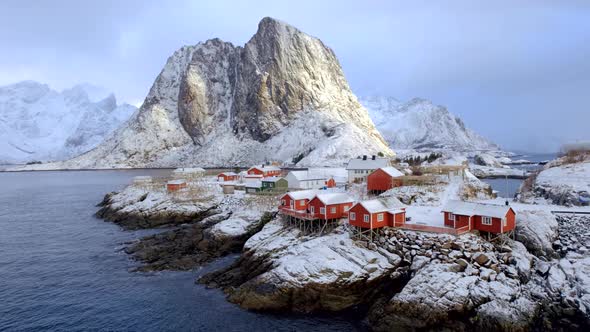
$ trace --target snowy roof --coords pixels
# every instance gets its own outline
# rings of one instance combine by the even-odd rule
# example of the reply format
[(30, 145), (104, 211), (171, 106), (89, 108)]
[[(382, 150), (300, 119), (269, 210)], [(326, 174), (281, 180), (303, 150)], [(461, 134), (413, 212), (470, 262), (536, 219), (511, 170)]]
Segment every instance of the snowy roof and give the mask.
[(234, 172), (223, 172), (218, 175), (232, 176), (236, 176), (237, 174)]
[(182, 179), (177, 179), (179, 180), (172, 180), (167, 182), (167, 184), (174, 184), (172, 185), (176, 184), (177, 185), (186, 183), (186, 181)]
[(497, 218), (504, 218), (511, 207), (508, 205), (497, 205), (453, 200), (449, 200), (445, 205), (442, 210), (444, 212), (450, 212), (458, 215), (473, 216), (475, 215), (492, 217)]
[(175, 173), (200, 173), (205, 172), (205, 169), (196, 167), (198, 168), (178, 168), (173, 171)]
[(244, 177), (249, 178), (258, 178), (262, 179), (263, 177), (263, 175), (259, 174), (245, 174)]
[(319, 180), (323, 180), (327, 179), (327, 177), (320, 174), (317, 174), (306, 170), (304, 171), (291, 171), (290, 174), (292, 174), (297, 180), (302, 181)]
[(289, 195), (292, 199), (296, 200), (305, 199), (311, 199), (316, 195), (318, 191), (313, 189), (311, 190), (305, 190), (289, 192), (284, 195)]
[(320, 201), (326, 205), (337, 204), (352, 202), (354, 202), (354, 199), (347, 194), (345, 193), (327, 193), (323, 194), (319, 194), (315, 196), (320, 200)]
[(382, 168), (389, 166), (389, 160), (385, 158), (377, 158), (373, 160), (372, 158), (368, 157), (365, 161), (361, 158), (351, 159), (348, 163), (346, 169), (349, 170), (368, 170)]
[(268, 177), (261, 180), (264, 182), (276, 182), (281, 179), (283, 178), (281, 177)]
[(257, 169), (264, 171), (280, 171), (281, 169), (281, 168), (276, 166), (270, 165), (263, 165), (259, 166), (253, 166), (248, 170)]
[(399, 209), (404, 206), (400, 201), (395, 198), (388, 198), (386, 199), (382, 198), (380, 199), (376, 199), (359, 202), (369, 213), (375, 213), (389, 211), (389, 212), (396, 213), (403, 210)]
[(392, 177), (397, 177), (404, 176), (404, 174), (395, 168), (393, 167), (383, 167), (379, 169), (383, 170), (386, 173)]
[(248, 188), (260, 188), (262, 187), (262, 183), (259, 181), (252, 181), (254, 182), (249, 182), (245, 184), (245, 187)]

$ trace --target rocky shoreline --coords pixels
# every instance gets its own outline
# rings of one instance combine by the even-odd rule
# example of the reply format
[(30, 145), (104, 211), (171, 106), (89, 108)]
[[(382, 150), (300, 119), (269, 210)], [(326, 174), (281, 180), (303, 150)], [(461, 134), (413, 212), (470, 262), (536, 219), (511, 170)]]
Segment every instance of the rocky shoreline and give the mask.
[(326, 234), (307, 234), (281, 220), (274, 212), (262, 213), (258, 210), (245, 208), (246, 199), (214, 194), (207, 202), (177, 201), (130, 186), (121, 193), (106, 195), (98, 214), (128, 229), (160, 227), (164, 225), (174, 225), (173, 229), (143, 238), (128, 246), (125, 251), (143, 264), (138, 271), (189, 270), (231, 253), (242, 253), (230, 266), (202, 275), (197, 282), (224, 290), (229, 301), (249, 310), (306, 313), (339, 312), (363, 307), (372, 330), (381, 331), (394, 329), (427, 330), (489, 330), (590, 329), (590, 257), (588, 249), (590, 218), (584, 217), (555, 216), (545, 211), (518, 211), (519, 217), (516, 240), (507, 238), (491, 243), (474, 233), (456, 236), (389, 229), (380, 230), (372, 243), (351, 240), (347, 224), (342, 224)]

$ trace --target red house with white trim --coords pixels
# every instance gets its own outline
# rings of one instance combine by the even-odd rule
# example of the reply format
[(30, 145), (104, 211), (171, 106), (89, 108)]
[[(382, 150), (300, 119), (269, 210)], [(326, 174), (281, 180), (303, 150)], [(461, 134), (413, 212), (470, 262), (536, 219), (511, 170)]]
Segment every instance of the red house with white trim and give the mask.
[(354, 199), (345, 193), (325, 193), (321, 194), (317, 194), (309, 203), (309, 212), (313, 217), (315, 219), (331, 220), (346, 217), (350, 208), (354, 204)]
[(505, 233), (514, 230), (516, 223), (516, 212), (508, 205), (498, 205), (472, 202), (456, 201), (450, 201), (443, 207), (442, 211), (444, 214), (444, 222), (445, 226), (469, 231), (473, 230), (477, 230), (490, 233)]
[(281, 202), (278, 210), (307, 211), (309, 201), (313, 199), (317, 193), (317, 190), (304, 190), (300, 191), (296, 191), (285, 193), (281, 198)]
[(399, 227), (404, 225), (406, 216), (405, 208), (400, 204), (394, 204), (392, 200), (378, 199), (363, 201), (355, 204), (349, 211), (349, 223), (353, 226), (371, 229), (386, 227)]
[(247, 174), (250, 175), (261, 175), (264, 177), (268, 177), (279, 176), (281, 175), (281, 171), (280, 167), (269, 165), (262, 165), (260, 166), (254, 166), (247, 170)]
[(393, 167), (383, 167), (374, 171), (368, 175), (367, 180), (367, 188), (368, 192), (381, 193), (388, 190), (402, 185), (401, 177), (405, 174)]
[(237, 174), (233, 172), (224, 172), (217, 175), (217, 178), (219, 182), (234, 181), (238, 180), (238, 174)]

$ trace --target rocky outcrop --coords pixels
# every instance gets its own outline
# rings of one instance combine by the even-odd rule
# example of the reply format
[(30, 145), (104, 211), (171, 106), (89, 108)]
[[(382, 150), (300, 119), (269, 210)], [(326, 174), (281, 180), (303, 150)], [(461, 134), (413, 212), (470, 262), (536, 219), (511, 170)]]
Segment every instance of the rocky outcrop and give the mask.
[(553, 248), (553, 242), (558, 238), (558, 224), (554, 215), (549, 212), (538, 210), (529, 211), (524, 210), (522, 211), (518, 211), (518, 221), (516, 225), (516, 239), (524, 244), (529, 251), (536, 256), (550, 258), (555, 257), (555, 252)]
[(241, 48), (217, 39), (182, 48), (171, 56), (155, 82), (138, 113), (110, 139), (93, 151), (58, 166), (65, 168), (187, 166), (196, 163), (202, 166), (221, 166), (258, 163), (268, 160), (291, 162), (294, 157), (301, 156), (300, 165), (341, 163), (362, 154), (376, 154), (380, 152), (389, 157), (393, 154), (350, 89), (335, 54), (318, 39), (310, 36), (287, 24), (271, 18), (264, 18), (259, 24), (257, 33)]
[(220, 211), (216, 209), (219, 202), (214, 199), (197, 202), (188, 201), (184, 202), (175, 200), (174, 196), (166, 194), (165, 190), (153, 191), (155, 190), (146, 190), (136, 186), (128, 186), (121, 192), (112, 192), (106, 195), (101, 203), (97, 204), (100, 208), (96, 213), (97, 217), (113, 222), (128, 230), (139, 229), (143, 229), (197, 222), (209, 216), (220, 213)]
[(337, 228), (334, 232), (321, 236), (314, 235), (308, 236), (302, 234), (298, 229), (285, 226), (282, 221), (275, 219), (266, 225), (262, 230), (245, 243), (243, 255), (235, 264), (225, 270), (203, 276), (199, 281), (211, 286), (224, 288), (230, 301), (238, 304), (244, 308), (259, 310), (308, 312), (329, 311), (339, 311), (361, 304), (367, 304), (382, 294), (385, 289), (395, 289), (395, 285), (403, 282), (407, 268), (402, 267), (402, 259), (395, 254), (385, 251), (375, 251), (356, 246), (342, 228)]
[(489, 154), (481, 153), (483, 154), (476, 154), (474, 157), (474, 161), (477, 165), (493, 167), (501, 168), (502, 167), (502, 163), (497, 159), (493, 156)]
[[(144, 264), (136, 270), (143, 271), (176, 270), (189, 270), (220, 257), (241, 251), (244, 244), (252, 235), (256, 233), (275, 215), (269, 212), (258, 218), (251, 219), (234, 216), (230, 213), (217, 214), (206, 218), (195, 224), (188, 224), (172, 230), (142, 238), (136, 243), (125, 248), (125, 252), (132, 255), (134, 259)], [(228, 225), (236, 226), (240, 229), (226, 227)]]
[(565, 163), (557, 166), (547, 167), (538, 174), (534, 180), (532, 191), (533, 196), (531, 200), (538, 198), (543, 199), (553, 204), (571, 206), (586, 206), (590, 205), (590, 182), (586, 179), (590, 178), (590, 159), (585, 161), (571, 164)]

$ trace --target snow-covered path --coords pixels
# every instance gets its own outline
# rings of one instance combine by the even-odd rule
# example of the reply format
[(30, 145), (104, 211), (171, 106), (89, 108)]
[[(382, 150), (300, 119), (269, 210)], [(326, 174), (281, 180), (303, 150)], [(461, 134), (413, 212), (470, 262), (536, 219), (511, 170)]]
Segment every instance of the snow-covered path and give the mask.
[(406, 216), (411, 218), (407, 223), (410, 224), (416, 224), (433, 226), (444, 227), (444, 220), (442, 216), (441, 208), (450, 200), (454, 200), (459, 199), (459, 195), (463, 182), (460, 176), (452, 176), (448, 184), (445, 188), (445, 190), (440, 193), (440, 206), (409, 206), (406, 210)]

